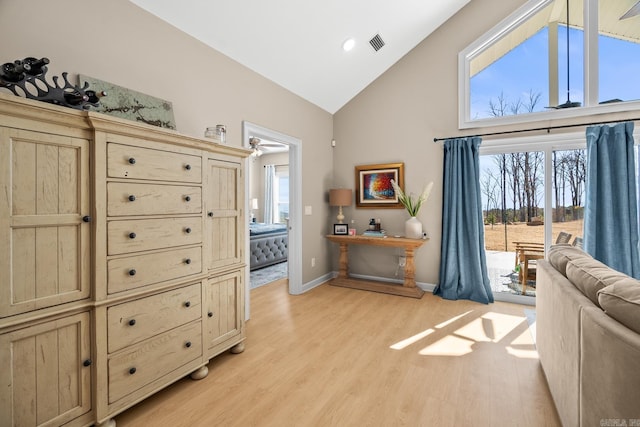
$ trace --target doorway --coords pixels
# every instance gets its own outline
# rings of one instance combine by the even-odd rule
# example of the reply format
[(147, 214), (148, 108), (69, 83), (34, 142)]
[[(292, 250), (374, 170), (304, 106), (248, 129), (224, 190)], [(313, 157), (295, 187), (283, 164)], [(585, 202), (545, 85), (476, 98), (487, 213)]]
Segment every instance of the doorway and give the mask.
[[(254, 160), (250, 157), (246, 160), (245, 169), (248, 173), (245, 177), (245, 212), (249, 213), (246, 218), (249, 218), (254, 206), (258, 205), (257, 214), (264, 218), (265, 213), (260, 210), (261, 204), (265, 208), (272, 206), (278, 215), (278, 222), (282, 215), (288, 210), (288, 220), (286, 225), (288, 233), (288, 286), (290, 294), (298, 294), (302, 292), (301, 249), (302, 245), (301, 214), (301, 202), (302, 198), (301, 177), (301, 140), (291, 136), (245, 121), (243, 121), (243, 146), (251, 150), (256, 138), (274, 144), (284, 146), (288, 151), (286, 174), (280, 169), (279, 173), (274, 173), (276, 180), (281, 184), (288, 180), (288, 207), (281, 201), (274, 201), (266, 205), (261, 201), (256, 192), (251, 192), (250, 185), (254, 177), (249, 175), (252, 168), (250, 163)], [(245, 254), (246, 272), (246, 300), (245, 315), (246, 319), (250, 319), (250, 279), (250, 252), (248, 249)], [(250, 249), (250, 242), (249, 223), (247, 223), (245, 247)], [(284, 189), (278, 193), (284, 193)], [(258, 199), (256, 203), (253, 199)]]

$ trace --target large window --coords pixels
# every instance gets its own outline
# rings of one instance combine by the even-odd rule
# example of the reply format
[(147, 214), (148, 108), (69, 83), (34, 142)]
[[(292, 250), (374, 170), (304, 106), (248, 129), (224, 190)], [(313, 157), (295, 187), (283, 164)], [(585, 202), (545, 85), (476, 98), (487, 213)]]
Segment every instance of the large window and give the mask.
[(506, 20), (460, 54), (461, 77), (460, 86), (460, 127), (474, 127), (493, 124), (582, 115), (586, 114), (584, 107), (612, 112), (640, 108), (640, 33), (640, 16), (629, 12), (639, 0), (532, 0)]
[(274, 222), (281, 223), (285, 223), (289, 218), (289, 170), (288, 166), (277, 166), (275, 171), (274, 188), (273, 201), (274, 199)]

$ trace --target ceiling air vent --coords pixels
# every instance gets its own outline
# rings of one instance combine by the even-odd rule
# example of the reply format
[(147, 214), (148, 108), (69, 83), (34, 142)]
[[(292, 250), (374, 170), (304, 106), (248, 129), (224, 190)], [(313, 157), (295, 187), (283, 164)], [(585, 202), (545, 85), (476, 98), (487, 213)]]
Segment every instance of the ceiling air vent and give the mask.
[(384, 42), (379, 34), (376, 34), (369, 42), (370, 44), (376, 52), (380, 50), (385, 44), (385, 42)]

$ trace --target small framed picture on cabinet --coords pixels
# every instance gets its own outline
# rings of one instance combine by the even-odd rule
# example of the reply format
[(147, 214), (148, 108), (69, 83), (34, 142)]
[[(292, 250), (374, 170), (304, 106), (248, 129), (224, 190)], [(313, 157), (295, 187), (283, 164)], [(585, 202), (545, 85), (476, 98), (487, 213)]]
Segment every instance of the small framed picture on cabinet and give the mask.
[(333, 234), (336, 235), (348, 235), (348, 225), (346, 224), (334, 224), (333, 227)]

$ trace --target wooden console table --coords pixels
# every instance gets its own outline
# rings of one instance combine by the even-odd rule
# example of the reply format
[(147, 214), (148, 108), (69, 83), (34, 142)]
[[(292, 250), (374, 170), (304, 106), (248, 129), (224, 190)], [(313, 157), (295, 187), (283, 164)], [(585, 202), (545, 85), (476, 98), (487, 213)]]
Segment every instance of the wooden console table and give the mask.
[[(358, 235), (354, 236), (336, 235), (326, 235), (327, 239), (340, 245), (339, 268), (339, 272), (338, 276), (330, 281), (331, 285), (391, 294), (416, 298), (421, 298), (425, 292), (416, 286), (415, 277), (414, 251), (425, 243), (427, 240), (392, 237), (374, 237)], [(353, 244), (379, 246), (395, 248), (404, 248), (406, 262), (404, 268), (404, 280), (403, 285), (351, 278), (348, 273), (348, 246)]]

